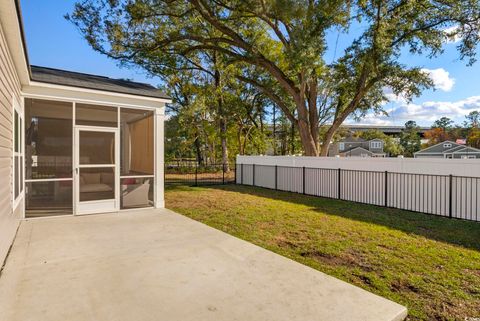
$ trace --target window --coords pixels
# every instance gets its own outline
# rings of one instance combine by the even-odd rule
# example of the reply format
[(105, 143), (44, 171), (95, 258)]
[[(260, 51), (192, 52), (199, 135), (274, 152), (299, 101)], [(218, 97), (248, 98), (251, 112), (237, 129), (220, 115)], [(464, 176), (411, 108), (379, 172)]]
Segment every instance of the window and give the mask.
[(345, 149), (345, 143), (341, 142), (340, 144), (339, 142), (339, 150), (342, 151)]
[(13, 176), (13, 188), (14, 192), (13, 205), (14, 209), (18, 205), (23, 195), (23, 164), (24, 160), (23, 145), (23, 113), (21, 107), (15, 99), (13, 99), (14, 114), (13, 123)]
[(464, 159), (476, 159), (476, 156), (474, 155), (462, 155), (461, 158)]
[(444, 148), (448, 148), (452, 147), (452, 144), (450, 143), (444, 143), (443, 146)]
[(374, 141), (370, 142), (370, 148), (375, 149), (381, 149), (382, 147), (382, 142), (378, 141)]

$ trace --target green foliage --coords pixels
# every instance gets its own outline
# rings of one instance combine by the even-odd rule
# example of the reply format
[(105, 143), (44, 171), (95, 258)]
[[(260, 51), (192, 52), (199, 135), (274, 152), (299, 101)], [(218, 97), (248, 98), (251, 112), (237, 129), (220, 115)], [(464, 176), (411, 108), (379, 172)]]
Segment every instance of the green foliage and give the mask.
[(469, 113), (469, 114), (465, 116), (466, 120), (464, 123), (464, 127), (469, 128), (478, 128), (480, 125), (480, 112), (478, 111), (473, 111)]
[(467, 145), (475, 147), (479, 146), (477, 139), (480, 117), (480, 113), (477, 111), (473, 111), (464, 117), (467, 119), (463, 122), (463, 126), (455, 125), (453, 120), (447, 117), (442, 117), (434, 122), (431, 129), (425, 133), (425, 137), (429, 140), (425, 147), (437, 144), (446, 140), (455, 141), (458, 139), (462, 139), (467, 138)]
[(445, 131), (451, 129), (454, 123), (454, 121), (447, 117), (441, 117), (441, 118), (433, 122), (432, 128), (439, 128), (444, 130)]
[(480, 129), (478, 128), (472, 128), (467, 138), (467, 143), (468, 145), (476, 148), (480, 148)]
[(420, 137), (418, 133), (419, 129), (415, 121), (410, 120), (405, 123), (405, 129), (401, 131), (400, 138), (400, 146), (403, 148), (404, 156), (409, 157), (413, 157), (413, 154), (421, 149), (421, 141)]
[[(384, 113), (382, 107), (387, 98), (384, 92), (385, 88), (408, 99), (419, 95), (423, 89), (432, 87), (432, 81), (419, 66), (409, 67), (399, 62), (403, 53), (427, 55), (432, 58), (442, 53), (444, 44), (453, 36), (461, 39), (458, 45), (459, 57), (473, 64), (480, 35), (480, 7), (477, 0), (414, 1), (390, 0), (376, 2), (341, 0), (267, 0), (260, 3), (256, 0), (116, 0), (84, 0), (76, 4), (74, 12), (67, 16), (77, 27), (94, 49), (127, 65), (138, 66), (155, 75), (163, 77), (171, 72), (203, 69), (204, 62), (212, 58), (214, 51), (218, 56), (214, 65), (221, 69), (224, 80), (233, 77), (253, 86), (278, 106), (298, 131), (306, 155), (319, 155), (319, 124), (330, 126), (323, 137), (322, 154), (326, 154), (329, 144), (337, 130), (347, 117), (361, 118), (369, 111)], [(347, 49), (330, 61), (325, 60), (327, 47), (336, 45), (329, 42), (331, 32), (352, 40)], [(206, 98), (224, 100), (224, 84), (218, 85)], [(228, 111), (224, 108), (218, 120), (222, 123)], [(225, 138), (224, 124), (220, 124), (222, 140)]]

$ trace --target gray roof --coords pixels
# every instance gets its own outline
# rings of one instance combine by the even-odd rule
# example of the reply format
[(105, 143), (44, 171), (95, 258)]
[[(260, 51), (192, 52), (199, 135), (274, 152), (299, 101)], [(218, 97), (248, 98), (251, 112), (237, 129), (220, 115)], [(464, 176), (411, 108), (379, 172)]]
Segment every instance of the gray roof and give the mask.
[(461, 146), (456, 146), (452, 148), (446, 150), (442, 153), (450, 154), (448, 153), (452, 153), (461, 149), (463, 149), (466, 147), (463, 145), (459, 145)]
[(464, 147), (464, 148), (453, 152), (453, 154), (475, 154), (480, 153), (480, 150), (476, 148), (469, 146)]
[[(458, 146), (465, 146), (456, 143), (452, 141), (447, 140), (431, 146), (427, 148), (421, 150), (413, 154), (439, 154), (441, 155), (446, 151)], [(446, 143), (451, 144), (451, 146), (449, 147), (443, 147), (443, 143), (444, 145)]]
[(148, 97), (157, 98), (170, 99), (170, 97), (158, 89), (148, 84), (141, 83), (120, 79), (114, 79), (102, 76), (88, 74), (68, 71), (31, 65), (31, 79), (38, 82), (61, 85), (104, 91)]

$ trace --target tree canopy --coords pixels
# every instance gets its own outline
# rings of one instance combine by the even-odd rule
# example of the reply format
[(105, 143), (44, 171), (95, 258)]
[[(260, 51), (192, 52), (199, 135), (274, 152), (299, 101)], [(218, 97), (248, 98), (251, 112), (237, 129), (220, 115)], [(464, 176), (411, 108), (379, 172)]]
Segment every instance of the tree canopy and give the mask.
[[(184, 0), (84, 0), (76, 4), (74, 12), (67, 16), (78, 28), (94, 49), (126, 64), (138, 65), (154, 75), (168, 75), (173, 70), (190, 70), (200, 68), (206, 53), (217, 52), (225, 66), (235, 65), (236, 71), (232, 76), (256, 88), (277, 105), (297, 129), (306, 155), (327, 155), (329, 144), (336, 131), (348, 116), (361, 117), (368, 111), (382, 112), (382, 105), (386, 101), (385, 88), (410, 99), (433, 85), (431, 79), (417, 66), (406, 66), (398, 61), (403, 53), (427, 55), (433, 57), (442, 53), (443, 44), (453, 37), (461, 39), (458, 47), (459, 57), (473, 64), (480, 35), (480, 8), (478, 0), (375, 0), (369, 1), (359, 0)], [(351, 39), (346, 49), (331, 61), (324, 59), (328, 48), (334, 46), (327, 36), (333, 32)], [(329, 126), (320, 142), (320, 125)]]

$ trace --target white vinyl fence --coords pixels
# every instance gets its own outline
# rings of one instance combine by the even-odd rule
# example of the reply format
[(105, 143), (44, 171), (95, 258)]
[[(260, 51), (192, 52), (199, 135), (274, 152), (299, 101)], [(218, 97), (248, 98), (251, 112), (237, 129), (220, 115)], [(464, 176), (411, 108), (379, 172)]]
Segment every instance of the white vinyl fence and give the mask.
[[(289, 167), (285, 162), (284, 157), (278, 157), (278, 163), (273, 156), (268, 158), (243, 156), (237, 158), (236, 173), (236, 183), (311, 195), (408, 210), (442, 216), (476, 221), (480, 221), (480, 177), (441, 174), (427, 173), (409, 173), (384, 170), (375, 170), (371, 168), (380, 168), (385, 169), (387, 163), (377, 164), (377, 159), (369, 159), (368, 167), (364, 169), (358, 168), (345, 168), (340, 160), (337, 164), (338, 168), (328, 168), (323, 158), (317, 158), (316, 164), (312, 164), (312, 158), (307, 158), (310, 162), (309, 166), (299, 166), (293, 162)], [(462, 170), (467, 166), (472, 164), (462, 159), (460, 164), (453, 160), (443, 160), (451, 163), (451, 171)], [(480, 161), (477, 160), (469, 170), (474, 175), (480, 168)], [(297, 162), (302, 157), (289, 157)], [(419, 163), (426, 163), (423, 158)], [(442, 167), (445, 171), (445, 162)]]

